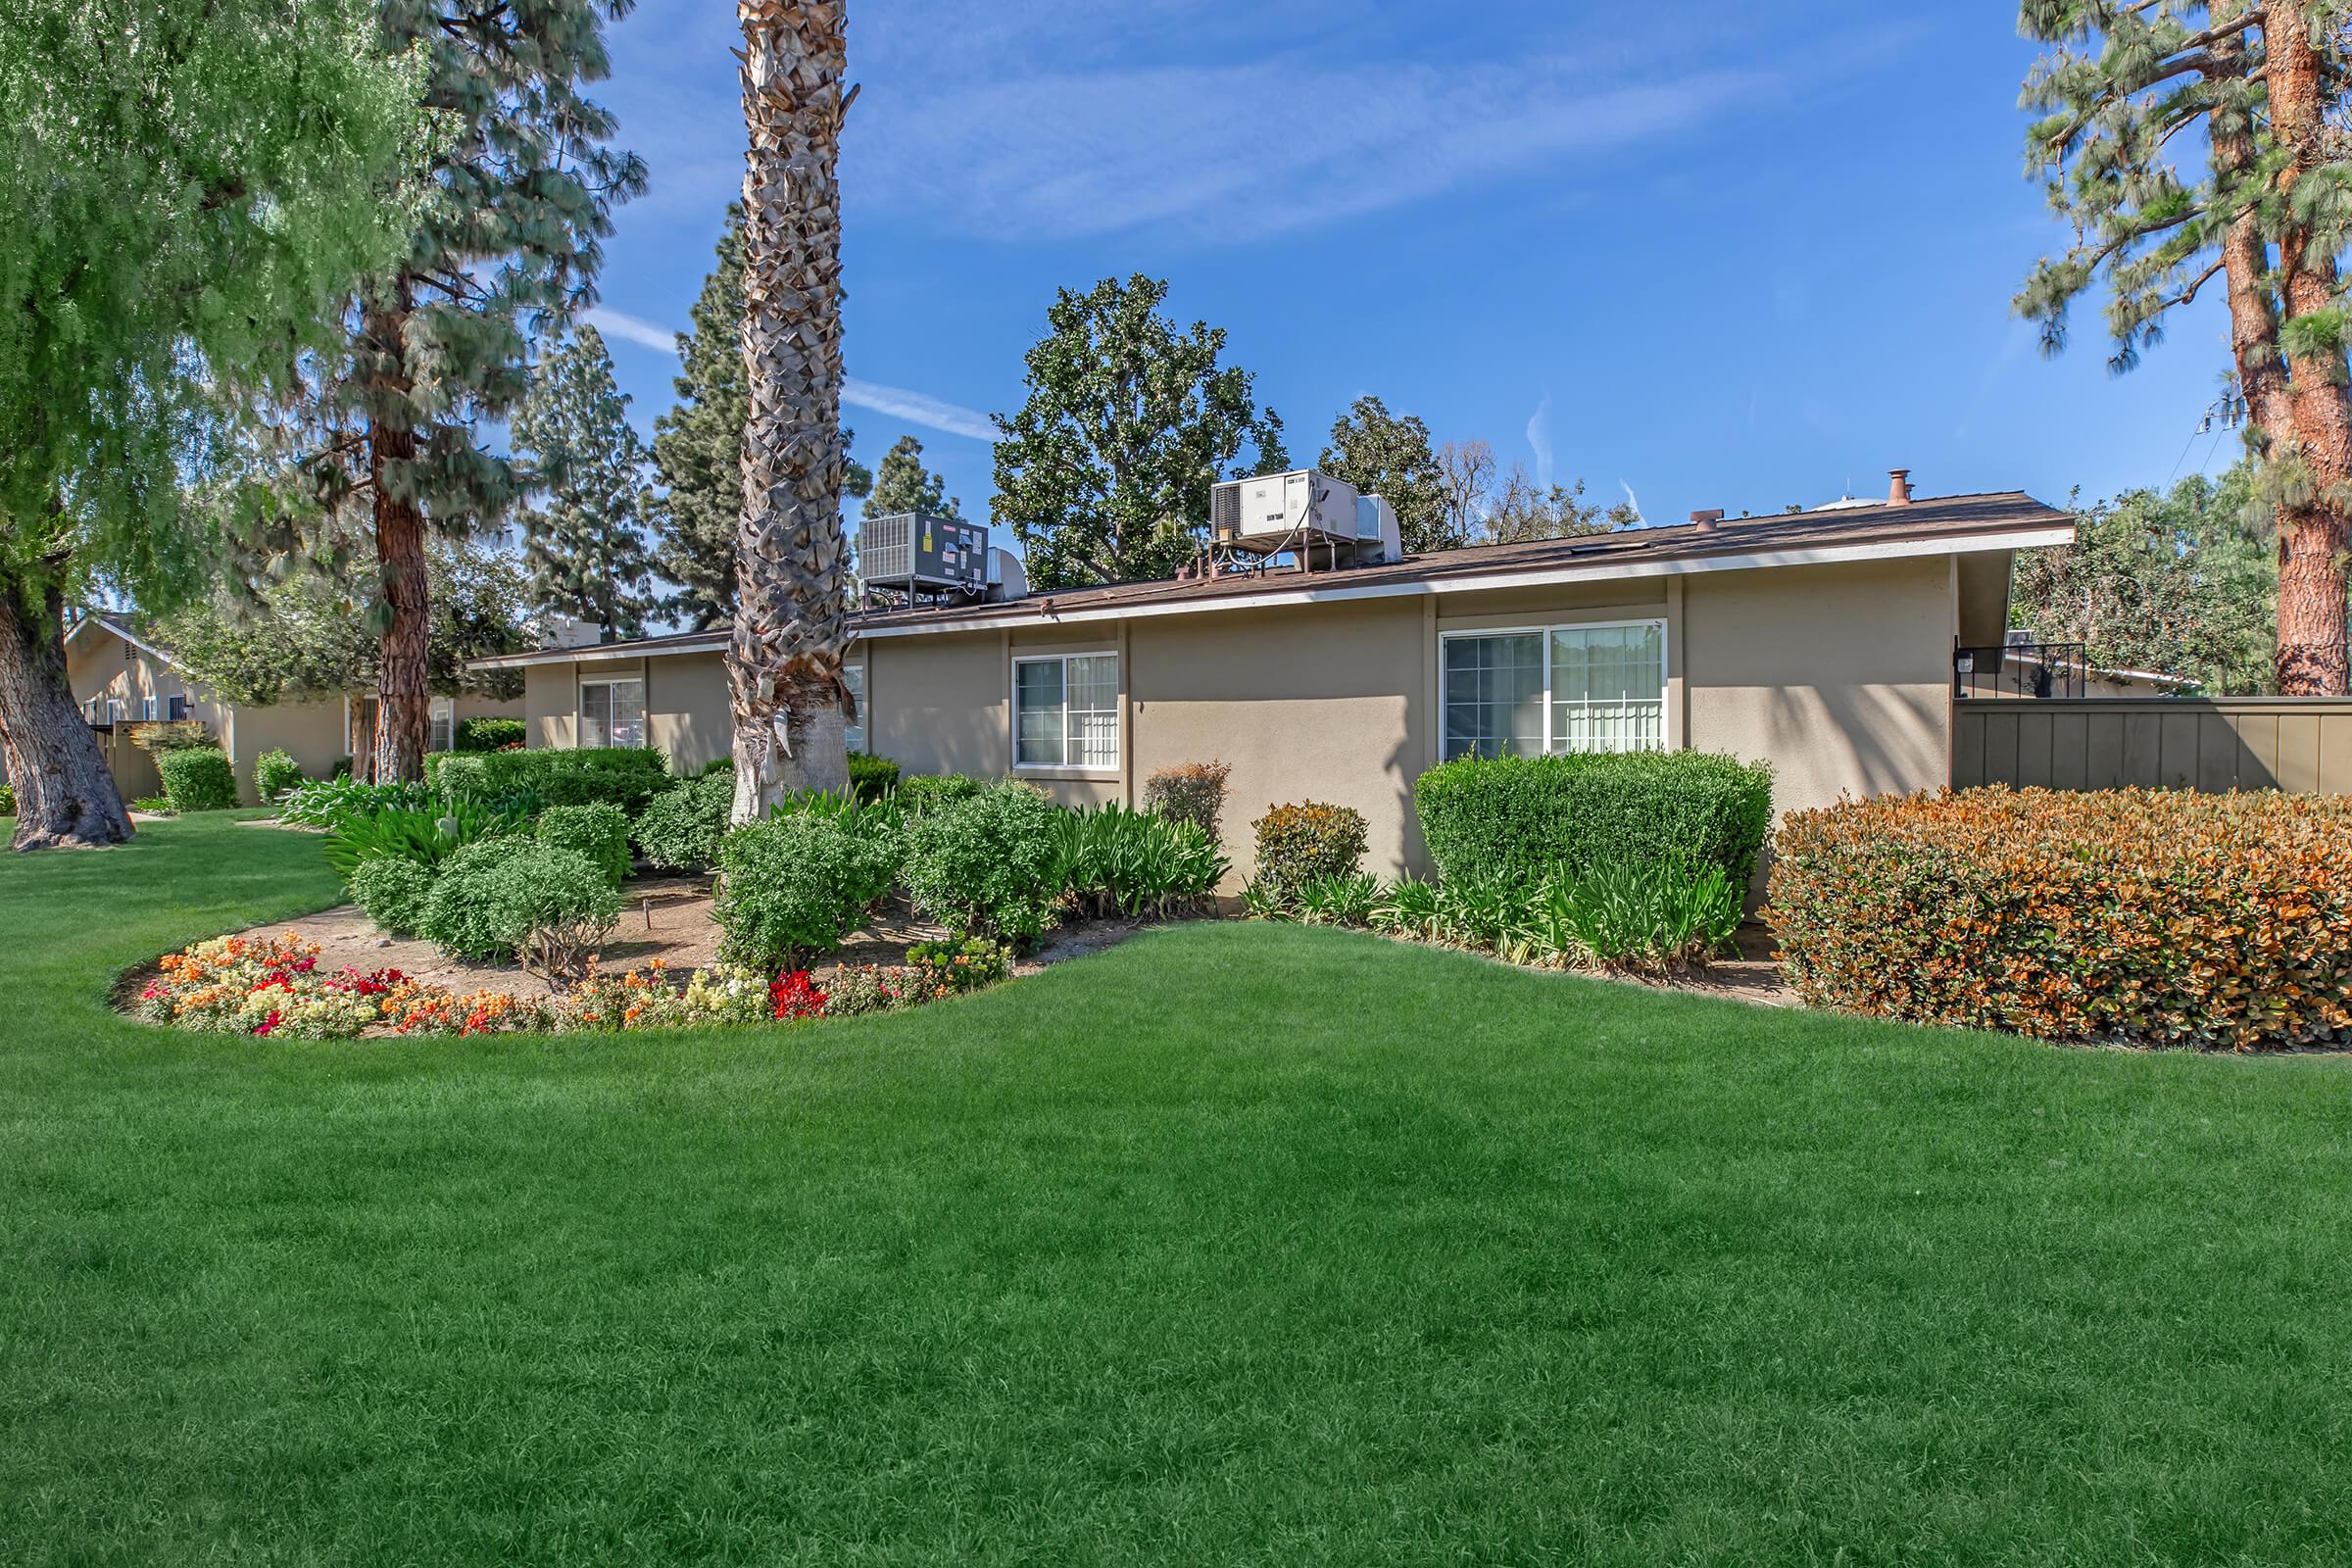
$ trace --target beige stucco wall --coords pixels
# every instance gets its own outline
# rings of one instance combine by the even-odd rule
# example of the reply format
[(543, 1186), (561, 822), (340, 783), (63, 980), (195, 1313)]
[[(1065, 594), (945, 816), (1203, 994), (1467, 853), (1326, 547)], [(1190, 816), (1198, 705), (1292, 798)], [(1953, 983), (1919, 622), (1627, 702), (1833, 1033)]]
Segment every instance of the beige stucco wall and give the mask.
[(1130, 627), (1131, 760), (1139, 805), (1143, 781), (1154, 770), (1188, 761), (1223, 761), (1232, 768), (1222, 836), (1239, 883), (1250, 872), (1253, 855), (1250, 823), (1272, 806), (1310, 799), (1355, 808), (1367, 817), (1367, 867), (1388, 876), (1418, 860), (1421, 843), (1408, 793), (1436, 744), (1424, 691), (1425, 601), (1393, 598), (1295, 611), (1225, 612), (1138, 620)]
[(1946, 781), (1951, 649), (1958, 621), (1953, 559), (1924, 558), (1861, 564), (1698, 574), (1684, 580), (1683, 638), (1688, 746), (1774, 762), (1777, 811), (1834, 803), (1842, 792), (1865, 795), (1937, 787)]
[(1009, 769), (1008, 666), (1004, 633), (990, 632), (872, 639), (861, 645), (866, 665), (867, 751), (897, 760), (905, 773), (963, 772), (979, 778), (1003, 777)]
[(694, 773), (712, 761), (730, 755), (732, 726), (724, 661), (716, 652), (646, 659), (648, 731), (651, 742), (669, 759), (673, 773)]
[(349, 751), (342, 699), (237, 708), (228, 718), (233, 735), (231, 758), (242, 796), (250, 805), (259, 801), (254, 775), (255, 762), (264, 752), (283, 748), (309, 777), (327, 778)]

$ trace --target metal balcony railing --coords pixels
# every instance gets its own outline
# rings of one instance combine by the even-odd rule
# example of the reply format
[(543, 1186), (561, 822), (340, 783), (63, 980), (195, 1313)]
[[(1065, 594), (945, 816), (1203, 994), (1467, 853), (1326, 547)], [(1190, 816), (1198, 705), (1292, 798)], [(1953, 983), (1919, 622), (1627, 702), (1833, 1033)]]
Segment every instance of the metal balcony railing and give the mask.
[(1954, 697), (1965, 700), (2034, 699), (2079, 699), (2084, 697), (2087, 668), (2086, 647), (2081, 643), (2012, 643), (1993, 647), (1956, 647), (1954, 659)]

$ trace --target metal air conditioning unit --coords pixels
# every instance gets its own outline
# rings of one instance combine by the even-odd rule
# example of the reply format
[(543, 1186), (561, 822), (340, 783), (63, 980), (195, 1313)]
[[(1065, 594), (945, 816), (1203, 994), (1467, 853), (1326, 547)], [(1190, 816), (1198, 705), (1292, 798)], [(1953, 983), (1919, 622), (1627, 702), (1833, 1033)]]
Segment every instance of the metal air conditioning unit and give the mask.
[(1316, 551), (1328, 552), (1335, 564), (1342, 556), (1356, 564), (1397, 561), (1402, 555), (1395, 509), (1384, 498), (1362, 495), (1351, 485), (1316, 470), (1295, 470), (1227, 481), (1212, 487), (1210, 515), (1212, 551), (1227, 555), (1302, 558)]
[(858, 574), (868, 585), (917, 594), (983, 593), (988, 585), (988, 529), (983, 525), (919, 514), (902, 514), (864, 519), (858, 536)]

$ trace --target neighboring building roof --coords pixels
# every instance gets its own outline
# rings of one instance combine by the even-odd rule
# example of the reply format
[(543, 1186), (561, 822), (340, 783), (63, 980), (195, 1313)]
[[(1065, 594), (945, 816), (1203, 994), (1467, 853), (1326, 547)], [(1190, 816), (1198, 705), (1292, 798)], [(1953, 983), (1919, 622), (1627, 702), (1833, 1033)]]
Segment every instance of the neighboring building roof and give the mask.
[[(2018, 491), (1866, 506), (1833, 506), (1811, 512), (1426, 553), (1391, 564), (1315, 572), (1278, 569), (1262, 575), (1171, 579), (1033, 592), (1023, 599), (960, 606), (860, 612), (851, 618), (856, 636), (870, 638), (1486, 589), (1585, 579), (1607, 579), (2029, 548), (2072, 542), (2073, 518)], [(469, 667), (486, 668), (714, 651), (726, 647), (729, 633), (723, 630), (480, 659)]]
[(156, 641), (127, 618), (109, 612), (85, 611), (75, 619), (65, 640), (71, 642), (91, 626), (96, 626), (146, 653), (184, 672), (184, 667), (173, 653)]

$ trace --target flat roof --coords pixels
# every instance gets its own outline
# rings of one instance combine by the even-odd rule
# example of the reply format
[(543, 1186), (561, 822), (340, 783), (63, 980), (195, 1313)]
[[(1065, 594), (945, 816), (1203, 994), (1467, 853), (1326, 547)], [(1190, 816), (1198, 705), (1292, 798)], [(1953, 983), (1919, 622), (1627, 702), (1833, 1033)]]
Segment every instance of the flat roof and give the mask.
[[(1022, 599), (930, 608), (860, 612), (850, 617), (855, 638), (875, 638), (1489, 589), (1588, 579), (1625, 578), (2040, 547), (2072, 542), (2074, 516), (2014, 491), (1858, 507), (1849, 504), (1800, 513), (1456, 549), (1409, 556), (1394, 564), (1308, 572), (1281, 567), (1263, 574), (1144, 581), (1076, 588), (1035, 590)], [(729, 629), (480, 659), (468, 667), (484, 668), (704, 652), (726, 648)]]

